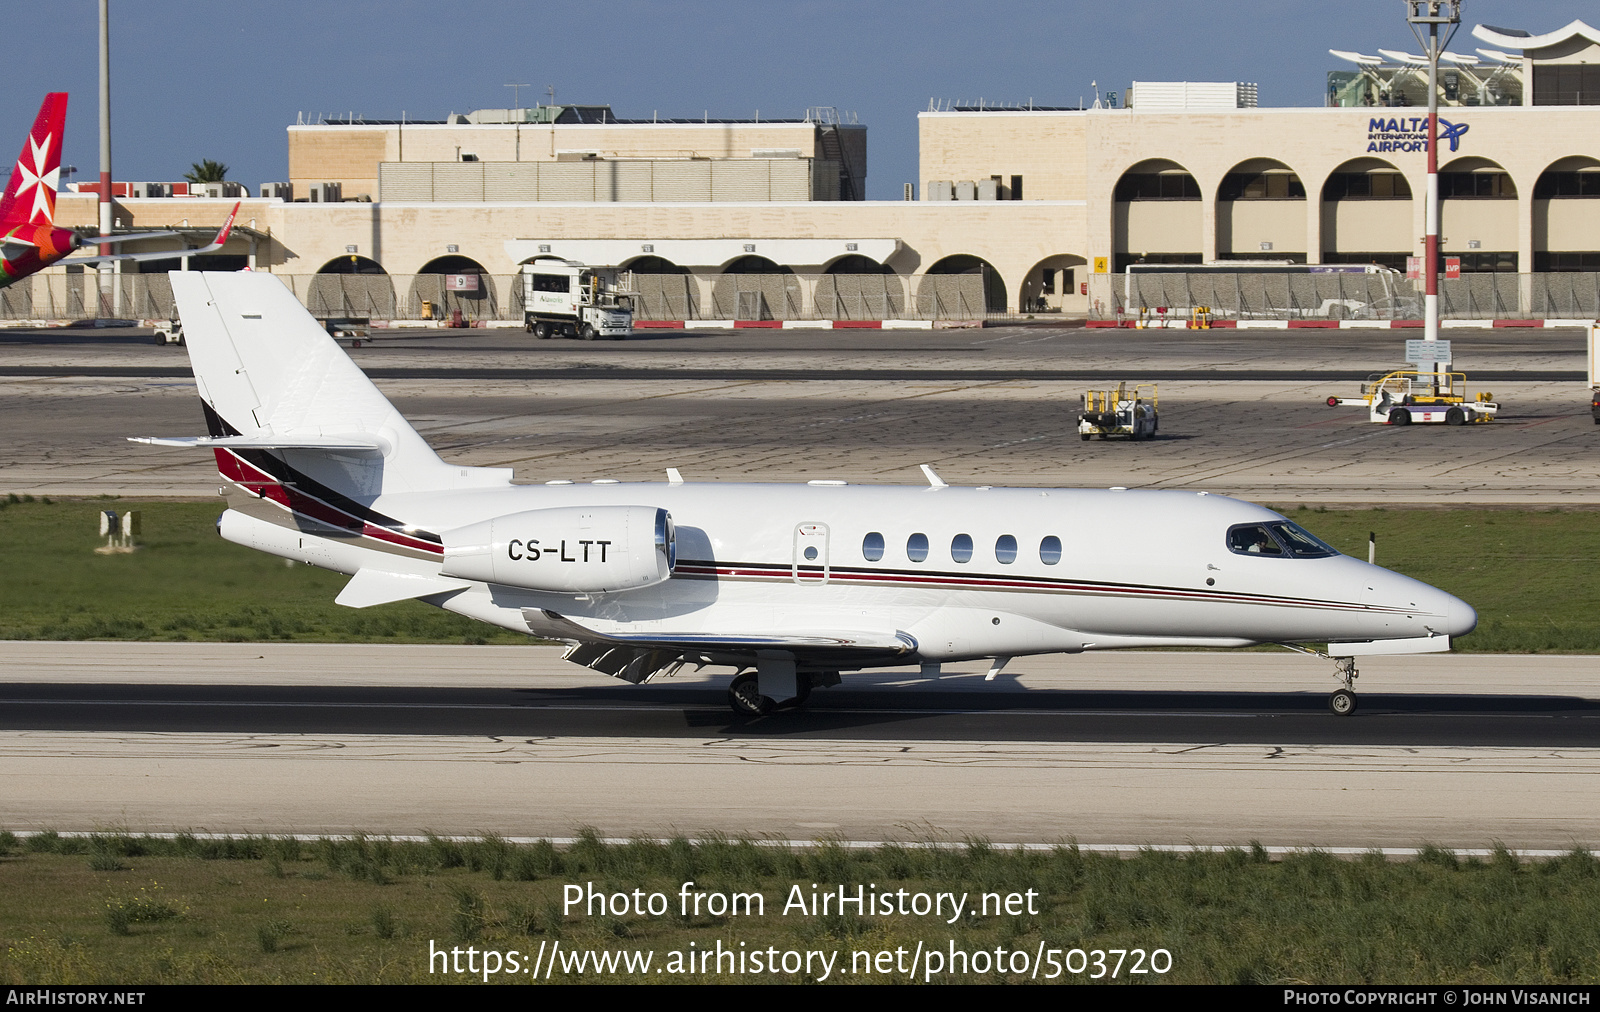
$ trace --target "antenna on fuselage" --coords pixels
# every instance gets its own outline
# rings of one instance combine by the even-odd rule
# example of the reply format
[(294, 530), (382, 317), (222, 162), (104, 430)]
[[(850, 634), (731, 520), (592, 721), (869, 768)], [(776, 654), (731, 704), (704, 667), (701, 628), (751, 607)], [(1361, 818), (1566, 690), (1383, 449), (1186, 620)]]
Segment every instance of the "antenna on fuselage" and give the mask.
[(931, 487), (938, 488), (944, 488), (949, 486), (932, 470), (931, 466), (925, 464), (920, 465), (922, 471), (928, 480)]

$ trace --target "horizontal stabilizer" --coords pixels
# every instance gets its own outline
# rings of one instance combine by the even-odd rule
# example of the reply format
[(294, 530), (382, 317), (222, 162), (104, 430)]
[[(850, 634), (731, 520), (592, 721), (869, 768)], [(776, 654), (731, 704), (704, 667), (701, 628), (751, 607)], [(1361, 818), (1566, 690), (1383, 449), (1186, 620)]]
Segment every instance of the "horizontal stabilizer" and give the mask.
[(254, 435), (250, 436), (198, 437), (128, 437), (128, 441), (158, 446), (201, 449), (220, 448), (332, 450), (382, 452), (387, 449), (387, 444), (377, 437), (369, 435), (284, 435), (280, 436)]
[(1450, 650), (1450, 636), (1430, 636), (1390, 640), (1357, 642), (1329, 643), (1328, 654), (1333, 657), (1412, 654), (1446, 652)]
[(335, 599), (335, 603), (352, 608), (362, 608), (466, 589), (471, 585), (469, 581), (448, 579), (430, 576), (360, 568)]

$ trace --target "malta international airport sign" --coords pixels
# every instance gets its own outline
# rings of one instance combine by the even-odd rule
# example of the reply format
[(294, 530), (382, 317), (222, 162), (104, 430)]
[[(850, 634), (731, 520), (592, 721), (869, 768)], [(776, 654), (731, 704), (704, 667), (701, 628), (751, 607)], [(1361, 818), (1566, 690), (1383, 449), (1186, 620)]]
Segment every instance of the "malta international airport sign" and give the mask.
[[(1427, 151), (1427, 116), (1386, 117), (1369, 117), (1367, 153), (1380, 153), (1423, 152)], [(1468, 130), (1470, 125), (1464, 123), (1455, 123), (1439, 118), (1440, 142), (1448, 142), (1450, 152), (1458, 152), (1461, 138)]]

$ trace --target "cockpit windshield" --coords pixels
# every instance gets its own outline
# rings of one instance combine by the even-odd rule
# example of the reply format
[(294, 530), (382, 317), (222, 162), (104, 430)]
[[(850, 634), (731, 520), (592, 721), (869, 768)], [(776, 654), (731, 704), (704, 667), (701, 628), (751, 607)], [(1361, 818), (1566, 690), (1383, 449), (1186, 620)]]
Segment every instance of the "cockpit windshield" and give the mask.
[(1283, 521), (1263, 524), (1242, 524), (1229, 528), (1226, 539), (1229, 550), (1234, 554), (1257, 555), (1280, 558), (1322, 558), (1337, 555), (1335, 550), (1292, 522)]
[(1291, 522), (1281, 522), (1268, 525), (1273, 532), (1295, 558), (1320, 558), (1338, 555), (1337, 551), (1299, 526)]

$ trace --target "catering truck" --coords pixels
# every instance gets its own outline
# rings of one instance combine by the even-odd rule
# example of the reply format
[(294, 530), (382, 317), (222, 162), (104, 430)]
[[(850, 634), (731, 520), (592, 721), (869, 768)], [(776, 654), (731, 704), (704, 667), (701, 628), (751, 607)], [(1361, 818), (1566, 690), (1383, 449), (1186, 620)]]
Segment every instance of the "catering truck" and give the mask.
[(541, 340), (556, 336), (619, 340), (632, 334), (634, 292), (631, 285), (631, 273), (608, 268), (592, 268), (576, 261), (557, 259), (544, 259), (523, 265), (520, 276), (524, 305), (525, 329)]

